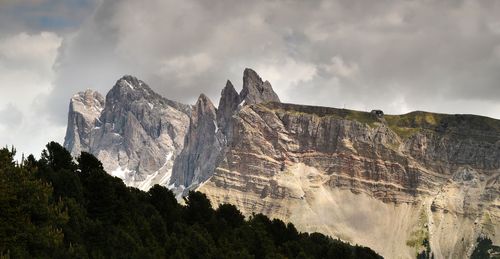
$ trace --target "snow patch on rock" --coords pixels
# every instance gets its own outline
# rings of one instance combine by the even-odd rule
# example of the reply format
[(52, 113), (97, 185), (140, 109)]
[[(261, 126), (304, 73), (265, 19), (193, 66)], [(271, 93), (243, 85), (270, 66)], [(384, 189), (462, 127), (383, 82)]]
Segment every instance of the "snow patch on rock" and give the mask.
[(120, 165), (119, 167), (115, 169), (115, 170), (111, 172), (111, 175), (119, 178), (123, 180), (125, 180), (129, 177), (126, 177), (131, 173), (133, 173), (133, 171), (128, 169), (129, 168), (122, 168)]

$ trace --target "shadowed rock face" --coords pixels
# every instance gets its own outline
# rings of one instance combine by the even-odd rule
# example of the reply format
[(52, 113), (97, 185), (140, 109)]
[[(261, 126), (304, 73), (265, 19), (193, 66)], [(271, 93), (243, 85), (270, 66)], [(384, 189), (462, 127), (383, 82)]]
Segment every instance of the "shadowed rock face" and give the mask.
[(189, 190), (196, 189), (198, 186), (212, 176), (217, 165), (224, 156), (228, 141), (232, 139), (232, 118), (242, 106), (250, 103), (273, 102), (279, 102), (279, 99), (268, 82), (264, 83), (254, 70), (246, 69), (243, 76), (243, 91), (244, 95), (238, 94), (231, 82), (227, 81), (226, 85), (222, 91), (218, 109), (216, 110), (211, 102), (205, 95), (201, 95), (191, 115), (190, 125), (182, 153), (175, 159), (174, 173), (170, 183), (176, 192), (184, 192), (185, 195)]
[(254, 70), (248, 68), (244, 70), (243, 84), (243, 88), (240, 94), (240, 99), (246, 103), (244, 104), (254, 104), (268, 102), (280, 102), (280, 100), (276, 93), (273, 90), (271, 84), (267, 81), (263, 82), (263, 81), (260, 77)]
[(233, 203), (246, 214), (261, 213), (293, 222), (301, 231), (317, 231), (355, 243), (369, 246), (388, 258), (412, 258), (429, 248), (436, 258), (465, 258), (472, 253), (478, 236), (487, 236), (498, 246), (500, 241), (500, 121), (473, 115), (451, 115), (417, 112), (401, 115), (388, 115), (376, 109), (371, 113), (340, 109), (280, 103), (269, 82), (264, 82), (252, 69), (246, 69), (243, 76), (243, 88), (239, 95), (229, 80), (221, 93), (218, 110), (203, 93), (194, 106), (184, 105), (164, 98), (153, 92), (144, 82), (129, 76), (122, 77), (104, 98), (91, 90), (77, 94), (71, 100), (65, 147), (75, 155), (84, 150), (96, 154), (110, 173), (123, 179), (126, 184), (146, 190), (156, 183), (168, 186), (180, 195), (194, 189), (205, 192), (214, 204)]
[(220, 154), (221, 146), (216, 136), (217, 131), (216, 110), (213, 104), (203, 93), (198, 99), (190, 117), (189, 129), (185, 139), (184, 148), (180, 155), (176, 158), (171, 182), (179, 186), (183, 186), (187, 187), (191, 185), (196, 185), (203, 182), (210, 177), (212, 173)]
[(237, 110), (241, 101), (240, 96), (234, 88), (231, 82), (228, 80), (225, 87), (223, 88), (217, 111), (217, 125), (221, 130), (223, 134), (227, 134), (228, 132), (229, 123), (231, 122), (231, 118)]

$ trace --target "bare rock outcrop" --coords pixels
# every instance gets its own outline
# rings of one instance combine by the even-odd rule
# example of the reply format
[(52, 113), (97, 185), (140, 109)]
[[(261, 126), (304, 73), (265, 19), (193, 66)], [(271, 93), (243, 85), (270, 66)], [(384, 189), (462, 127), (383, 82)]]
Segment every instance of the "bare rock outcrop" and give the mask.
[(243, 87), (240, 93), (240, 98), (244, 103), (249, 105), (253, 104), (269, 102), (280, 102), (279, 98), (272, 88), (271, 84), (267, 81), (263, 82), (259, 75), (252, 69), (246, 68), (244, 71), (243, 83)]
[(182, 190), (195, 188), (212, 175), (216, 165), (224, 153), (231, 131), (232, 116), (245, 104), (254, 104), (264, 102), (280, 102), (268, 81), (264, 82), (252, 69), (245, 69), (243, 77), (243, 89), (239, 95), (229, 80), (222, 92), (218, 110), (205, 95), (201, 95), (194, 106), (182, 104), (162, 97), (153, 91), (142, 81), (132, 76), (125, 76), (118, 80), (106, 96), (105, 100), (98, 93), (89, 91), (75, 95), (71, 100), (67, 132), (64, 146), (76, 157), (83, 151), (93, 153), (102, 161), (105, 168), (109, 173), (122, 179), (126, 184), (146, 190), (157, 183)]
[(305, 231), (319, 231), (352, 242), (367, 245), (388, 258), (413, 258), (429, 249), (436, 258), (463, 258), (469, 256), (479, 235), (487, 235), (498, 244), (500, 240), (497, 234), (500, 228), (500, 142), (500, 121), (478, 116), (437, 114), (418, 112), (401, 115), (378, 116), (370, 113), (339, 109), (277, 103), (263, 103), (244, 106), (232, 118), (232, 137), (214, 174), (199, 190), (207, 194), (214, 204), (229, 203), (236, 204), (245, 214), (262, 213), (292, 222)]
[(99, 158), (108, 172), (124, 180), (125, 184), (146, 190), (156, 183), (168, 186), (180, 196), (193, 189), (205, 192), (215, 206), (222, 203), (232, 203), (247, 215), (262, 213), (292, 222), (302, 231), (318, 231), (350, 242), (369, 246), (387, 258), (414, 258), (430, 252), (434, 258), (466, 258), (472, 253), (479, 237), (489, 237), (495, 246), (500, 243), (500, 121), (480, 116), (438, 114), (419, 111), (401, 115), (388, 115), (379, 110), (367, 112), (281, 103), (269, 82), (263, 80), (252, 69), (245, 69), (243, 77), (243, 88), (239, 95), (229, 80), (224, 86), (217, 110), (206, 95), (201, 95), (195, 105), (185, 105), (166, 99), (155, 93), (143, 82), (131, 76), (122, 77), (104, 98), (91, 90), (77, 94), (71, 99), (65, 147), (76, 157), (81, 151), (91, 152)]
[[(125, 76), (119, 79), (108, 93), (103, 108), (92, 116), (98, 118), (79, 131), (89, 131), (88, 138), (82, 138), (82, 135), (66, 135), (65, 147), (70, 150), (76, 155), (81, 151), (86, 151), (92, 153), (102, 161), (107, 172), (122, 179), (128, 185), (137, 187), (144, 190), (149, 189), (152, 185), (157, 183), (165, 185), (170, 181), (174, 159), (182, 150), (189, 122), (190, 107), (164, 98), (154, 92), (143, 82), (132, 76)], [(86, 143), (77, 149), (73, 143)], [(73, 116), (70, 111), (70, 121)]]
[(222, 90), (217, 111), (217, 122), (218, 128), (220, 128), (223, 134), (227, 134), (229, 125), (231, 121), (231, 117), (235, 114), (241, 102), (240, 96), (230, 81), (228, 80), (225, 87)]
[(67, 129), (65, 139), (65, 147), (70, 151), (73, 156), (79, 156), (81, 152), (90, 150), (91, 132), (97, 122), (104, 107), (104, 98), (97, 92), (89, 89), (85, 91), (77, 93), (71, 98), (69, 108)]
[(263, 82), (259, 75), (254, 71), (248, 68), (244, 70), (243, 81), (243, 89), (239, 95), (229, 79), (222, 91), (218, 109), (215, 109), (213, 105), (205, 95), (201, 95), (191, 115), (190, 126), (186, 139), (183, 152), (175, 161), (174, 170), (174, 174), (169, 185), (173, 186), (175, 192), (179, 193), (194, 189), (213, 175), (216, 166), (225, 155), (226, 150), (230, 144), (233, 137), (232, 123), (233, 117), (239, 110), (243, 106), (250, 104), (273, 102), (279, 102), (279, 99), (273, 90), (269, 82)]
[(220, 155), (221, 147), (219, 140), (216, 136), (217, 130), (216, 109), (208, 97), (203, 94), (199, 98), (192, 111), (190, 118), (189, 128), (185, 139), (184, 148), (175, 161), (171, 182), (182, 189), (185, 187), (190, 187), (195, 188), (199, 184), (207, 180), (211, 175), (216, 165)]

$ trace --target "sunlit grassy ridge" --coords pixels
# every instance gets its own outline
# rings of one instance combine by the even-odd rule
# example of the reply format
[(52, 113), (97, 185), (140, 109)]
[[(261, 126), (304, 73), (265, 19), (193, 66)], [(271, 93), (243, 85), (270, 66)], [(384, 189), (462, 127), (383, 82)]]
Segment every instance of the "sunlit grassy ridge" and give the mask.
[(312, 115), (320, 117), (330, 117), (338, 119), (344, 119), (348, 120), (357, 121), (369, 125), (370, 127), (375, 126), (376, 122), (380, 122), (377, 117), (368, 112), (359, 111), (346, 109), (340, 109), (327, 107), (302, 105), (279, 103), (266, 103), (261, 106), (275, 111), (298, 115), (302, 114), (307, 115)]
[(470, 138), (489, 142), (493, 142), (500, 139), (500, 120), (498, 120), (487, 117), (475, 115), (469, 115), (457, 114), (455, 115), (434, 113), (418, 111), (400, 115), (385, 115), (384, 118), (390, 128), (402, 137), (409, 137), (415, 133), (425, 131), (448, 135), (461, 138)]
[(385, 115), (384, 118), (387, 123), (388, 127), (396, 133), (403, 138), (408, 138), (412, 136), (417, 133), (427, 130), (433, 131), (439, 126), (442, 118), (447, 115), (440, 114), (417, 111), (406, 114), (400, 115)]
[(457, 114), (456, 115), (435, 113), (419, 111), (412, 112), (400, 115), (384, 115), (383, 118), (379, 118), (375, 115), (368, 112), (359, 111), (316, 106), (312, 106), (278, 103), (268, 103), (260, 106), (277, 112), (298, 115), (311, 115), (321, 117), (328, 117), (356, 121), (372, 127), (383, 124), (387, 126), (402, 138), (408, 138), (418, 133), (427, 133), (453, 136), (463, 138), (470, 138), (489, 142), (493, 142), (500, 139), (500, 120), (482, 116)]

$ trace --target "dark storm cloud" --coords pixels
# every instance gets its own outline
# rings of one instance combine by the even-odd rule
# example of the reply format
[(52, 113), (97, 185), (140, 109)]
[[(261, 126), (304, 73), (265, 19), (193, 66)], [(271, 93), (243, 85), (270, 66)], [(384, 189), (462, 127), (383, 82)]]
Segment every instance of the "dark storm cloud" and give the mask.
[(122, 74), (133, 74), (146, 81), (157, 91), (168, 98), (190, 103), (203, 91), (216, 103), (226, 79), (231, 79), (239, 88), (243, 69), (250, 66), (271, 82), (283, 101), (289, 102), (351, 108), (366, 110), (380, 108), (392, 113), (420, 110), (454, 113), (474, 113), (499, 117), (500, 85), (500, 3), (496, 1), (307, 1), (198, 1), (194, 0), (142, 1), (104, 1), (76, 34), (65, 39), (59, 55), (55, 87), (49, 98), (50, 112), (61, 124), (65, 124), (65, 108), (71, 95), (86, 88), (93, 88), (105, 93)]

